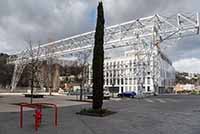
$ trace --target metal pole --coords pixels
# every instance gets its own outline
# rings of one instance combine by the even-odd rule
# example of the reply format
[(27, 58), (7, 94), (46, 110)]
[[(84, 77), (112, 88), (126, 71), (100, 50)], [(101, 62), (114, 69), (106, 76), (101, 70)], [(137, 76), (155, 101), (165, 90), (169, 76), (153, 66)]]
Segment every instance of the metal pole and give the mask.
[(57, 127), (57, 122), (58, 118), (57, 120), (58, 113), (58, 109), (56, 105), (55, 108), (55, 127)]
[(23, 107), (24, 106), (20, 105), (20, 128), (24, 127), (23, 126)]

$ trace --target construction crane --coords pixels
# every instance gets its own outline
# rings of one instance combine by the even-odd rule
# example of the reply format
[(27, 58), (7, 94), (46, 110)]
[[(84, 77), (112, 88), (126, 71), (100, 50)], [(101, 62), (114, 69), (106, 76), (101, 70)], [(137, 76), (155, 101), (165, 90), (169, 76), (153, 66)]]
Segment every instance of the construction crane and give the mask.
[[(161, 46), (164, 41), (169, 40), (179, 39), (187, 36), (191, 36), (199, 34), (199, 13), (179, 13), (174, 15), (168, 16), (164, 16), (157, 14), (147, 17), (111, 26), (105, 28), (104, 45), (104, 51), (111, 50), (116, 51), (114, 50), (121, 47), (126, 48), (131, 46), (138, 52), (135, 55), (136, 59), (141, 66), (136, 66), (135, 75), (139, 84), (142, 88), (143, 79), (145, 76), (146, 72), (144, 68), (148, 68), (148, 70), (152, 72), (153, 78), (155, 85), (159, 77), (159, 72), (157, 72), (160, 63), (158, 57), (159, 53), (161, 50)], [(66, 57), (79, 54), (80, 53), (91, 53), (93, 49), (94, 43), (94, 38), (95, 30), (90, 32), (84, 33), (56, 41), (41, 45), (38, 47), (33, 48), (33, 54), (41, 60), (46, 60), (50, 58), (55, 58)], [(8, 63), (15, 64), (15, 67), (11, 85), (12, 92), (15, 89), (18, 82), (25, 67), (31, 60), (30, 55), (28, 52), (30, 50), (26, 49), (17, 54), (16, 58), (10, 58)], [(153, 66), (149, 68), (148, 65), (149, 60), (153, 60)], [(49, 48), (51, 48), (51, 55), (48, 55)], [(40, 49), (39, 56), (38, 55), (38, 49)], [(144, 56), (140, 56), (142, 52)]]

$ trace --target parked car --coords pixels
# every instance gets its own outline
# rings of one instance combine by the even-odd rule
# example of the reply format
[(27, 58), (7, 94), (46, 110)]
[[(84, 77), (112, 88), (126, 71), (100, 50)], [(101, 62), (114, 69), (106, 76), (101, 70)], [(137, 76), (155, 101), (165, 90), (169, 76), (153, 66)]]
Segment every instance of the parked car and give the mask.
[[(103, 93), (103, 99), (105, 100), (109, 100), (110, 98), (110, 92), (108, 90), (104, 90)], [(93, 99), (93, 97), (92, 93), (88, 95), (87, 96), (88, 99)]]
[(119, 92), (118, 97), (126, 97), (133, 98), (137, 95), (136, 94), (135, 92), (122, 92), (124, 93), (120, 93)]

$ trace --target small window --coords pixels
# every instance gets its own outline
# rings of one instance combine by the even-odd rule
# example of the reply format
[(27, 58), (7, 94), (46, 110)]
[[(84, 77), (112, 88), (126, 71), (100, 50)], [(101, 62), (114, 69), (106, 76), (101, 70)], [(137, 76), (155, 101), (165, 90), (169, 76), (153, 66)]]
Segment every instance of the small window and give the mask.
[(109, 81), (108, 83), (108, 79), (106, 79), (106, 85), (108, 85)]
[(133, 79), (129, 78), (129, 84), (132, 85), (132, 80)]
[(147, 86), (147, 91), (151, 91), (150, 88), (150, 86)]
[(113, 78), (113, 83), (111, 84), (115, 85), (116, 84), (116, 80), (114, 79)]
[(121, 93), (125, 92), (124, 91), (122, 86), (121, 89)]
[(127, 86), (127, 80), (129, 79), (125, 78), (125, 83)]
[(150, 77), (147, 77), (147, 84), (150, 84)]
[(118, 78), (117, 80), (117, 85), (121, 84), (120, 83), (120, 80)]

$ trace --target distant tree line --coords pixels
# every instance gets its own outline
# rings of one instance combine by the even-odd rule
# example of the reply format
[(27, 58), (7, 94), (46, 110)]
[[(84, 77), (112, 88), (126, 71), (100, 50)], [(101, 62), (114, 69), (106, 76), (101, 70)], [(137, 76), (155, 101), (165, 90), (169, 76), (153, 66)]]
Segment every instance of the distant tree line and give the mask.
[[(9, 55), (7, 54), (0, 53), (0, 86), (4, 88), (11, 85), (12, 78), (14, 70), (14, 64), (7, 64), (7, 61), (9, 57)], [(75, 77), (75, 81), (80, 82), (81, 82), (81, 78), (78, 77), (78, 75), (80, 75), (82, 70), (82, 66), (77, 65), (79, 64), (73, 64), (75, 65), (70, 65), (60, 66), (60, 75), (63, 76), (67, 76), (74, 75)], [(28, 64), (25, 68), (19, 81), (17, 86), (24, 87), (28, 87), (30, 83), (30, 75), (31, 77), (30, 70), (30, 65)], [(45, 64), (45, 63), (46, 62), (42, 63)]]
[[(75, 82), (81, 82), (82, 79), (78, 76), (81, 74), (82, 68), (81, 66), (74, 64), (76, 65), (69, 65), (71, 66), (67, 65), (63, 66), (60, 65), (59, 69), (60, 73), (60, 76), (68, 76), (72, 75), (75, 76)], [(30, 70), (29, 72), (30, 65), (27, 65), (24, 70), (21, 77), (19, 82), (18, 85), (18, 86), (22, 87), (26, 87), (29, 86), (30, 74)], [(68, 79), (68, 77), (65, 78), (67, 79), (63, 82), (69, 82)], [(44, 63), (46, 62), (42, 63), (44, 65), (47, 63)], [(54, 66), (54, 65), (55, 64), (51, 65)]]
[(6, 64), (9, 57), (9, 55), (1, 53), (0, 54), (0, 83), (1, 87), (5, 88), (7, 86), (11, 84), (12, 77), (14, 68), (14, 65), (8, 64)]
[(76, 76), (79, 75), (82, 70), (82, 67), (78, 65), (74, 64), (76, 65), (69, 65), (71, 66), (65, 65), (63, 68), (62, 66), (60, 72), (61, 70), (60, 74), (61, 72), (61, 76), (68, 76), (72, 75)]

